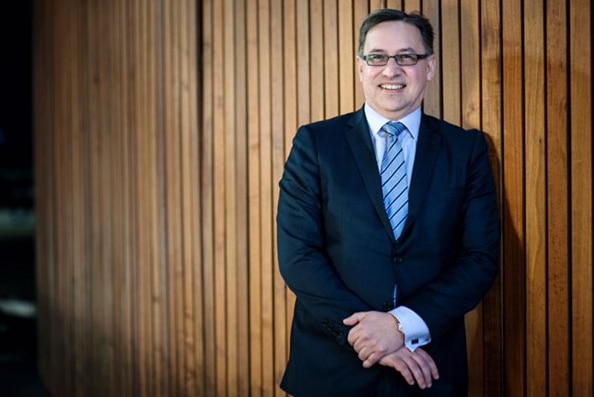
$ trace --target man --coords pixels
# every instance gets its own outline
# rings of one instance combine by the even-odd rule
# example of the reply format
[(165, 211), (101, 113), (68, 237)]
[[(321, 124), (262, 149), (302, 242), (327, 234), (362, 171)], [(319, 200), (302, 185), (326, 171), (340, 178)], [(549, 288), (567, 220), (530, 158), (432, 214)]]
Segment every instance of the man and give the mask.
[(280, 271), (297, 298), (292, 329), (290, 358), (280, 387), (295, 396), (467, 396), (467, 368), (464, 315), (479, 303), (493, 283), (498, 270), (499, 219), (494, 182), (488, 158), (488, 147), (484, 135), (476, 130), (467, 131), (422, 113), (421, 107), (426, 88), (435, 75), (436, 61), (433, 52), (433, 30), (426, 17), (385, 9), (371, 13), (361, 26), (358, 56), (358, 72), (365, 97), (365, 106), (359, 111), (301, 127), (295, 137), (280, 185), (277, 222)]

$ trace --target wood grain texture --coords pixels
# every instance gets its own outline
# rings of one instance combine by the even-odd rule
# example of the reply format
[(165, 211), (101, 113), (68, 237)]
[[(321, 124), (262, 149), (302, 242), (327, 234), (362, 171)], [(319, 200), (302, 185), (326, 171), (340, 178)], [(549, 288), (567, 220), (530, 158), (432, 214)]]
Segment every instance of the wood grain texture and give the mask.
[(578, 397), (586, 397), (594, 394), (593, 380), (594, 376), (593, 365), (593, 328), (592, 319), (594, 311), (593, 278), (593, 214), (592, 185), (593, 178), (592, 105), (593, 100), (592, 89), (592, 2), (583, 1), (573, 2), (569, 10), (569, 18), (572, 22), (569, 27), (569, 68), (570, 72), (568, 121), (570, 128), (570, 200), (570, 239), (571, 265), (569, 269), (571, 282), (570, 308), (571, 364), (570, 380), (572, 395)]
[(467, 316), (471, 396), (591, 396), (593, 391), (593, 334), (592, 107), (592, 6), (588, 0), (571, 2), (507, 1), (296, 0), (150, 1), (145, 0), (88, 2), (41, 0), (34, 3), (34, 95), (39, 324), (39, 370), (52, 393), (61, 396), (284, 396), (278, 385), (288, 356), (294, 295), (287, 289), (277, 268), (275, 223), (278, 182), (295, 133), (300, 125), (360, 108), (363, 102), (356, 66), (359, 26), (370, 10), (393, 6), (427, 14), (435, 28), (438, 70), (425, 103), (425, 111), (467, 128), (479, 128), (487, 134), (499, 195), (502, 218), (501, 274), (482, 304)]

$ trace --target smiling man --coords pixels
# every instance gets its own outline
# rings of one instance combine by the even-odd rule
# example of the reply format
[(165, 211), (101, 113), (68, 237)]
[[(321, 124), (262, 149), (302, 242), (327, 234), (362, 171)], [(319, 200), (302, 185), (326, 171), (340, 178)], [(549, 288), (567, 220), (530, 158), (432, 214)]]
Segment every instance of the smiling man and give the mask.
[(359, 111), (301, 127), (296, 134), (280, 185), (277, 222), (279, 266), (287, 285), (297, 295), (292, 328), (290, 358), (280, 387), (295, 396), (422, 396), (459, 397), (467, 395), (467, 369), (464, 315), (475, 307), (490, 288), (498, 271), (499, 235), (499, 214), (485, 136), (477, 130), (467, 131), (421, 112), (426, 88), (435, 75), (436, 59), (433, 50), (433, 28), (424, 16), (387, 9), (372, 12), (361, 25), (357, 67), (366, 102)]

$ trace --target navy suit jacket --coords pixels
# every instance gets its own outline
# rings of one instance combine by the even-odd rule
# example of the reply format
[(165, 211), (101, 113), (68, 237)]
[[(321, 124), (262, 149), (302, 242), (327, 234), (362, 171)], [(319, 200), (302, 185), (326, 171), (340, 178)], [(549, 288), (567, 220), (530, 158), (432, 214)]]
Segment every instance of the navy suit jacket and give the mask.
[[(424, 395), (461, 397), (467, 393), (467, 369), (464, 315), (478, 304), (492, 285), (498, 270), (499, 244), (499, 216), (494, 181), (488, 155), (488, 147), (484, 134), (476, 130), (467, 131), (427, 115), (422, 116), (409, 195), (409, 214), (400, 239), (395, 239), (383, 205), (380, 178), (367, 122), (363, 110), (301, 127), (295, 137), (280, 185), (277, 220), (279, 265), (282, 276), (296, 296), (289, 361), (280, 387), (296, 396), (401, 396)], [(399, 286), (399, 304), (409, 307), (423, 319), (431, 332), (432, 342), (424, 347), (436, 362), (440, 372), (440, 380), (433, 382), (433, 387), (419, 394), (418, 386), (408, 386), (396, 370), (378, 365), (366, 370), (347, 340), (348, 329), (341, 321), (355, 312), (391, 310), (394, 284)]]

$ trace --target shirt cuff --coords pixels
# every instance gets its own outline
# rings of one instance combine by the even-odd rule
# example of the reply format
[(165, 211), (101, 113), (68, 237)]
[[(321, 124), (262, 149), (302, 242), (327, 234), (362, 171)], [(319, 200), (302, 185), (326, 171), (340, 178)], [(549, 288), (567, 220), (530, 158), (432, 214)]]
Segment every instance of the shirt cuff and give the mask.
[(405, 345), (409, 350), (414, 352), (417, 348), (429, 344), (431, 341), (431, 337), (430, 332), (426, 324), (422, 318), (412, 310), (405, 306), (400, 306), (388, 312), (391, 314), (399, 321), (404, 332), (405, 338)]

